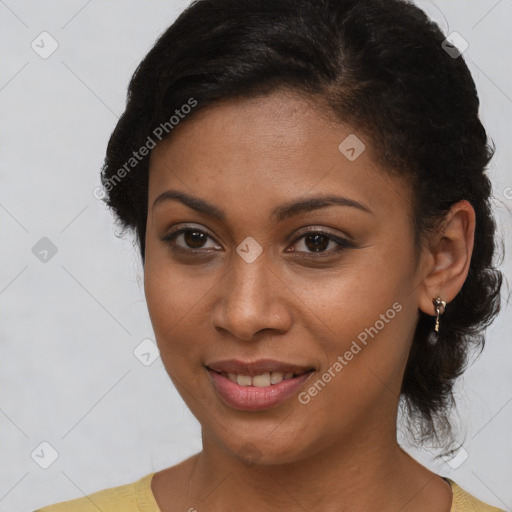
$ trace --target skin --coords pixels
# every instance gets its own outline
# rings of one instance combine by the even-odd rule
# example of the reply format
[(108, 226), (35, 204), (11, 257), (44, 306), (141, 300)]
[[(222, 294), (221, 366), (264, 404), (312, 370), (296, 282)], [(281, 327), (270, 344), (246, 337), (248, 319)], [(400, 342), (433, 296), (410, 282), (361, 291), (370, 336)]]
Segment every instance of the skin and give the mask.
[[(452, 499), (450, 486), (403, 451), (396, 441), (396, 423), (399, 392), (419, 310), (434, 316), (433, 298), (439, 295), (448, 303), (456, 296), (466, 279), (473, 245), (474, 211), (465, 200), (452, 207), (440, 229), (423, 240), (421, 249), (414, 246), (411, 204), (412, 192), (403, 181), (384, 172), (376, 163), (370, 139), (335, 119), (316, 102), (284, 89), (266, 96), (228, 101), (200, 111), (173, 130), (172, 136), (151, 151), (145, 265), (145, 292), (150, 316), (165, 368), (187, 405), (202, 425), (203, 451), (174, 467), (155, 473), (151, 489), (162, 512), (194, 509), (211, 511), (250, 510), (449, 512)], [(299, 402), (296, 395), (270, 410), (249, 412), (228, 408), (215, 392), (204, 363), (234, 358), (246, 361), (269, 358), (315, 367), (316, 371), (300, 391), (306, 390), (346, 351), (361, 332), (374, 324), (397, 302), (402, 308), (307, 405)], [(278, 222), (269, 215), (275, 207), (302, 197), (334, 193), (356, 201), (372, 211), (336, 205), (314, 210)], [(226, 219), (221, 222), (172, 199), (151, 207), (161, 193), (173, 189), (198, 197), (225, 211)], [(324, 258), (314, 258), (314, 243), (306, 243), (303, 231), (316, 232), (319, 227), (354, 244), (335, 253), (338, 246), (331, 238), (322, 239)], [(367, 147), (355, 161), (350, 161), (337, 149), (341, 141), (354, 132)], [(261, 255), (249, 264), (235, 250), (249, 235), (264, 249)], [(193, 245), (194, 239), (178, 236), (173, 242), (160, 240), (169, 231), (183, 227), (204, 232), (210, 237)], [(190, 256), (194, 249), (207, 252), (210, 256)]]

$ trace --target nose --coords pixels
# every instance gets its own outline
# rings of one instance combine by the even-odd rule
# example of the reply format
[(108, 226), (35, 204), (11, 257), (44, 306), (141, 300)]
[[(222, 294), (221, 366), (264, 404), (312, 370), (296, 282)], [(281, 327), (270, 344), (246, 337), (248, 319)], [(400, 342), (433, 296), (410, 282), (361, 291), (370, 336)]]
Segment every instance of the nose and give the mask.
[(249, 264), (236, 254), (235, 261), (230, 270), (219, 283), (212, 313), (212, 323), (215, 329), (228, 332), (238, 340), (255, 341), (261, 331), (270, 331), (274, 334), (281, 334), (290, 329), (292, 322), (292, 314), (286, 297), (292, 293), (263, 255)]

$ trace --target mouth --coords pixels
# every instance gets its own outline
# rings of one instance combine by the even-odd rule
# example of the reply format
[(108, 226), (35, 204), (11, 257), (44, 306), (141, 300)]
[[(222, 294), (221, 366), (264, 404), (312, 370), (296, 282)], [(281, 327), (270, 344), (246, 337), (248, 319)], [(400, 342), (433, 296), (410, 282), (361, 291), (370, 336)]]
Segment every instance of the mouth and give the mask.
[(307, 372), (296, 373), (290, 372), (281, 372), (266, 372), (258, 375), (252, 376), (245, 374), (236, 373), (216, 372), (226, 378), (242, 387), (251, 386), (261, 388), (270, 386), (274, 386), (280, 383), (284, 380), (294, 379)]
[(284, 402), (296, 393), (316, 370), (310, 366), (298, 365), (272, 360), (259, 360), (254, 362), (246, 363), (236, 360), (221, 361), (205, 365), (211, 377), (214, 388), (218, 396), (227, 406), (238, 410), (253, 411), (272, 408)]

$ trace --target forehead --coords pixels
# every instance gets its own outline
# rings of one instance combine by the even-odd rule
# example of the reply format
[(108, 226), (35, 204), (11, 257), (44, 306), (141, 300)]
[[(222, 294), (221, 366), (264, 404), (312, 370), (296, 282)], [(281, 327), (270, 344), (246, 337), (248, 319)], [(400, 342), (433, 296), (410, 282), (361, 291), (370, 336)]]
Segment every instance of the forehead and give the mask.
[(376, 164), (371, 143), (364, 135), (336, 119), (329, 111), (316, 101), (287, 91), (280, 91), (267, 96), (226, 101), (204, 109), (176, 128), (171, 135), (152, 151), (150, 163), (149, 207), (165, 189), (179, 190), (225, 206), (225, 210), (258, 212), (275, 210), (274, 206), (295, 198), (321, 194), (339, 194), (384, 213), (390, 208), (397, 209), (398, 203), (403, 205), (404, 213), (409, 211), (410, 189), (398, 178), (392, 177)]

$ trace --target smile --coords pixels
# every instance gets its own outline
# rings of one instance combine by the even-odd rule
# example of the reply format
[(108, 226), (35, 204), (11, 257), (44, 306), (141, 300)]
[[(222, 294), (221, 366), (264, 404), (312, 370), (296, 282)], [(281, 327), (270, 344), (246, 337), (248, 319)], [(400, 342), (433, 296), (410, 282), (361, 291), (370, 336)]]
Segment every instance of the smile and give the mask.
[(282, 373), (284, 372), (267, 372), (253, 377), (249, 375), (230, 373), (223, 373), (221, 374), (232, 382), (236, 383), (240, 386), (252, 386), (260, 388), (278, 384), (284, 380), (288, 380), (300, 375), (292, 372)]
[(257, 411), (276, 407), (297, 393), (314, 372), (313, 367), (301, 366), (270, 360), (261, 360), (250, 363), (245, 363), (235, 360), (231, 360), (208, 364), (206, 367), (210, 375), (215, 392), (225, 405), (238, 410), (251, 411)]

